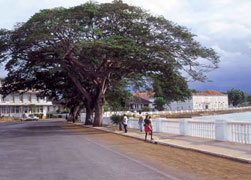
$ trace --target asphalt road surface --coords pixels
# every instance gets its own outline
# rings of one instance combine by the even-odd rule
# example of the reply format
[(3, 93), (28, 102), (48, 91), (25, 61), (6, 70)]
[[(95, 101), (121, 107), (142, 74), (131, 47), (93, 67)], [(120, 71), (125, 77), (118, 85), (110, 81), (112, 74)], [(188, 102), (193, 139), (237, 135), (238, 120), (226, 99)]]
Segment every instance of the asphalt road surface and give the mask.
[(39, 122), (5, 123), (0, 123), (0, 179), (3, 180), (90, 180), (141, 180), (146, 179), (150, 180), (179, 179), (179, 177), (159, 170), (143, 161), (132, 156), (125, 155), (122, 151), (108, 147), (103, 143), (90, 137), (90, 133), (101, 134), (106, 132), (99, 131), (84, 133), (74, 130), (74, 126), (68, 125), (64, 122), (58, 121), (41, 121)]
[(8, 123), (0, 123), (0, 180), (165, 180), (218, 180), (227, 179), (236, 180), (251, 179), (251, 165), (190, 151), (159, 145), (144, 142), (139, 140), (118, 135), (90, 128), (86, 128), (61, 121), (40, 121), (36, 122)]

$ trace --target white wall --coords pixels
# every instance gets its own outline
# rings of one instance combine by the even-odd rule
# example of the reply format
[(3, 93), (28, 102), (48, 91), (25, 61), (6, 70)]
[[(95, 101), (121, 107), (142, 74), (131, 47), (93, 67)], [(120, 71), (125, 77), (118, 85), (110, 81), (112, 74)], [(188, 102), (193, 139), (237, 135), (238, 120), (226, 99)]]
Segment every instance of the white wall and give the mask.
[(194, 110), (211, 109), (221, 109), (228, 108), (228, 96), (226, 95), (218, 96), (220, 95), (210, 96), (199, 96), (193, 95), (192, 100), (193, 98), (193, 106)]
[(169, 108), (170, 106), (170, 110), (174, 111), (175, 110), (179, 111), (182, 110), (201, 110), (210, 109), (208, 110), (217, 109), (224, 109), (228, 108), (228, 96), (226, 95), (218, 96), (220, 95), (211, 96), (193, 95), (192, 98), (187, 100), (183, 102), (181, 101), (177, 101), (170, 103)]
[(193, 108), (193, 101), (192, 99), (188, 99), (188, 100), (183, 101), (185, 102), (180, 101), (176, 101), (171, 103), (170, 102), (169, 109), (173, 111), (176, 110), (192, 110)]

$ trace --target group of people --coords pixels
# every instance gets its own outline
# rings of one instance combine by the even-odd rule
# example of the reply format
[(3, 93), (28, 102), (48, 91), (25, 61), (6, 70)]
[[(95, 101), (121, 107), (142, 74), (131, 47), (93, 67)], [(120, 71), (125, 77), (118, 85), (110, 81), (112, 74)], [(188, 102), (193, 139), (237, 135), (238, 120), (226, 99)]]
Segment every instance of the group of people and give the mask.
[(152, 120), (150, 115), (148, 114), (147, 113), (145, 118), (144, 119), (143, 114), (142, 116), (140, 112), (139, 120), (138, 122), (141, 133), (143, 131), (143, 127), (144, 127), (145, 135), (145, 142), (147, 139), (148, 132), (151, 136), (151, 140), (153, 140), (152, 135), (153, 135), (152, 126)]
[[(143, 128), (144, 126), (145, 136), (145, 142), (147, 139), (148, 132), (151, 136), (151, 140), (153, 140), (152, 135), (153, 137), (152, 126), (152, 120), (150, 115), (148, 114), (147, 113), (145, 119), (141, 113), (140, 113), (139, 117), (139, 121), (138, 122), (140, 131), (143, 132)], [(124, 132), (127, 133), (127, 128), (128, 118), (124, 113), (123, 120)]]

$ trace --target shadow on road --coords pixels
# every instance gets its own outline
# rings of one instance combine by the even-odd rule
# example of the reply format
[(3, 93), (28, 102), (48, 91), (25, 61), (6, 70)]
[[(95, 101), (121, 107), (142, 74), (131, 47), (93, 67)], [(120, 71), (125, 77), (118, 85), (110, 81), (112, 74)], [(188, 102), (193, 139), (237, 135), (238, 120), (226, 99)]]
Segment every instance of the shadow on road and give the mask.
[(88, 128), (78, 127), (74, 125), (63, 122), (31, 122), (27, 123), (22, 123), (16, 124), (13, 127), (9, 126), (5, 128), (1, 128), (0, 131), (0, 139), (7, 138), (16, 138), (40, 136), (56, 136), (61, 135), (59, 136), (79, 135), (83, 136), (87, 135), (104, 134), (108, 134), (109, 132), (102, 131), (98, 131), (93, 129)]

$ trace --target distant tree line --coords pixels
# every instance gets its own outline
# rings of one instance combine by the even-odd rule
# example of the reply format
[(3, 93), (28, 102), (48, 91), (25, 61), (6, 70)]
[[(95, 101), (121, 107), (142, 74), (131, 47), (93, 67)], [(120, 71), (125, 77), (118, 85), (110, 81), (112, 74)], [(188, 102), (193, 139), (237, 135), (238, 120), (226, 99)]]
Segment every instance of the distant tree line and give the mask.
[(247, 94), (243, 91), (239, 89), (234, 89), (234, 88), (228, 91), (227, 92), (229, 100), (229, 104), (235, 106), (240, 106), (251, 105), (251, 95)]

